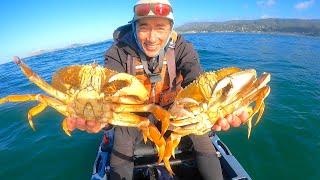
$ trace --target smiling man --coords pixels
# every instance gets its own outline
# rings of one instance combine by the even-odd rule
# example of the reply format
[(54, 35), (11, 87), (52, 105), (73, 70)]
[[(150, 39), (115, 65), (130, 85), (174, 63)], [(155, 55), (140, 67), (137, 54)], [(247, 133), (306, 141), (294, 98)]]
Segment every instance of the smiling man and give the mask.
[[(168, 0), (139, 0), (134, 7), (134, 18), (130, 23), (117, 29), (114, 33), (114, 38), (115, 42), (106, 53), (105, 58), (105, 67), (121, 72), (126, 72), (134, 75), (143, 82), (150, 93), (150, 97), (149, 102), (157, 104), (167, 109), (173, 103), (175, 96), (181, 89), (189, 84), (202, 73), (197, 52), (194, 50), (193, 45), (185, 40), (181, 35), (177, 35), (173, 30), (174, 21), (172, 7)], [(132, 179), (134, 163), (131, 160), (133, 156), (135, 143), (143, 140), (140, 132), (137, 128), (116, 126), (115, 129), (115, 138), (110, 162), (112, 168), (111, 179)], [(222, 174), (220, 164), (214, 146), (206, 133), (204, 136), (191, 135), (189, 136), (193, 143), (196, 154), (196, 159), (199, 170), (204, 179), (222, 179)], [(76, 128), (90, 132), (99, 132), (103, 126), (98, 122), (85, 121), (80, 119), (70, 119), (68, 122), (68, 127), (71, 131)], [(228, 130), (232, 126), (236, 127), (247, 119), (247, 113), (242, 113), (237, 117), (230, 115), (224, 119), (220, 119), (213, 128), (215, 130)], [(156, 123), (150, 115), (148, 117), (152, 122)]]
[(143, 50), (147, 57), (157, 57), (160, 51), (166, 44), (170, 34), (171, 34), (172, 25), (170, 21), (168, 19), (150, 18), (147, 18), (137, 21), (136, 25), (137, 33), (137, 38)]

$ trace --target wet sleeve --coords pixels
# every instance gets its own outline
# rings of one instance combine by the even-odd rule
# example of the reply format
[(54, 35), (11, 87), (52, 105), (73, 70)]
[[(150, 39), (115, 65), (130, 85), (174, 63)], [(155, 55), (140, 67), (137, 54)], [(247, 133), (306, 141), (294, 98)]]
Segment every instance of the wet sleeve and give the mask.
[(124, 62), (126, 61), (126, 57), (125, 53), (114, 44), (106, 51), (105, 56), (104, 63), (105, 61), (105, 67), (116, 71), (119, 72), (126, 72), (126, 68)]
[(198, 54), (194, 48), (192, 44), (186, 41), (180, 35), (180, 39), (178, 39), (176, 49), (176, 53), (177, 71), (180, 72), (183, 77), (182, 86), (183, 87), (187, 86), (189, 84), (199, 76), (202, 72), (202, 71)]

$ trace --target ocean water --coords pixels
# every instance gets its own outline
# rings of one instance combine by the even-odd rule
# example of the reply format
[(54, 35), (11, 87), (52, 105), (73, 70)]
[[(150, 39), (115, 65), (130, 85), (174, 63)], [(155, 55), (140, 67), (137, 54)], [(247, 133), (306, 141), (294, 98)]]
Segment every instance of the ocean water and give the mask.
[[(225, 67), (236, 66), (242, 68), (255, 68), (258, 73), (267, 72), (272, 73), (271, 92), (266, 101), (266, 109), (262, 121), (253, 129), (251, 137), (248, 141), (246, 126), (234, 128), (227, 132), (219, 132), (218, 134), (253, 179), (320, 179), (320, 173), (318, 169), (320, 159), (320, 49), (320, 38), (301, 36), (235, 33), (212, 33), (208, 34), (193, 34), (185, 35), (185, 38), (193, 43), (199, 54), (202, 67), (207, 71), (214, 70)], [(79, 131), (73, 132), (72, 137), (66, 136), (61, 128), (62, 116), (50, 107), (33, 119), (36, 127), (35, 133), (27, 124), (27, 111), (38, 103), (29, 101), (26, 103), (11, 103), (0, 105), (0, 179), (87, 179), (91, 177), (92, 167), (101, 138), (101, 134), (90, 134)], [(109, 41), (100, 43), (66, 49), (27, 58), (23, 59), (31, 68), (47, 81), (50, 81), (53, 73), (60, 68), (69, 65), (97, 62), (102, 65), (104, 52), (113, 43)], [(42, 93), (42, 91), (24, 77), (17, 65), (11, 62), (0, 65), (0, 98), (12, 94)]]

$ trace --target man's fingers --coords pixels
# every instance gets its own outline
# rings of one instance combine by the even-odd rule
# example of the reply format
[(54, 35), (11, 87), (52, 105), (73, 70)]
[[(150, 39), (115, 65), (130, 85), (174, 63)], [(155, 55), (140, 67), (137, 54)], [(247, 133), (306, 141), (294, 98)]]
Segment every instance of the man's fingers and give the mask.
[(234, 127), (239, 127), (240, 126), (242, 122), (238, 116), (234, 116), (233, 115), (232, 120), (230, 123), (231, 126)]
[(95, 127), (88, 128), (87, 132), (92, 133), (96, 133), (100, 132), (101, 128), (101, 126), (99, 125), (97, 126), (93, 126)]
[(101, 123), (97, 121), (87, 121), (87, 132), (92, 133), (98, 133), (101, 129)]
[(83, 119), (78, 118), (76, 121), (76, 128), (83, 131), (86, 130), (86, 121)]
[(238, 114), (239, 115), (234, 115), (230, 114), (225, 116), (225, 118), (219, 118), (215, 124), (215, 125), (212, 126), (212, 130), (215, 131), (221, 131), (221, 130), (225, 131), (229, 130), (231, 126), (234, 127), (238, 127), (242, 124), (240, 123), (246, 123), (248, 120), (249, 114), (247, 113), (249, 112), (243, 111)]
[(86, 121), (86, 125), (89, 127), (94, 127), (99, 123), (96, 121)]
[(75, 128), (76, 124), (76, 119), (74, 118), (67, 118), (66, 121), (67, 127), (69, 131), (73, 131), (76, 127)]
[(230, 126), (227, 118), (219, 118), (216, 123), (216, 124), (212, 126), (212, 130), (217, 131), (222, 131), (220, 130), (227, 131), (230, 127)]
[(230, 129), (230, 125), (231, 124), (227, 123), (223, 126), (221, 126), (221, 129), (224, 131), (226, 131)]
[(98, 133), (104, 127), (108, 125), (108, 123), (101, 124), (99, 121), (90, 120), (86, 120), (79, 118), (70, 118), (72, 117), (66, 119), (66, 121), (68, 130), (73, 131), (74, 129), (78, 129), (82, 131), (86, 131), (90, 133)]
[(248, 121), (249, 115), (247, 111), (242, 111), (238, 116), (242, 123), (246, 123)]
[(228, 123), (227, 119), (225, 118), (221, 118), (217, 121), (218, 122), (216, 123), (222, 127), (226, 126)]
[(212, 130), (215, 131), (221, 131), (221, 126), (215, 124), (214, 126), (213, 124)]
[(225, 117), (225, 119), (229, 122), (227, 123), (231, 123), (233, 120), (233, 115), (230, 114)]

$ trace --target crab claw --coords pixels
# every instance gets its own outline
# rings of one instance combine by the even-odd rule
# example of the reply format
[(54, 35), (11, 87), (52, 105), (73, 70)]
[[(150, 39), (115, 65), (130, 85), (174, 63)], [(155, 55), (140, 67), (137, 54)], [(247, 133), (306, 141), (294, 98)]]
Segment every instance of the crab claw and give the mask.
[(130, 85), (119, 90), (113, 95), (116, 96), (134, 96), (138, 97), (140, 101), (144, 102), (144, 101), (148, 100), (149, 96), (148, 98), (149, 93), (148, 92), (142, 83), (135, 77), (129, 74), (123, 73), (119, 73), (117, 74), (116, 74), (109, 79), (109, 82), (117, 81), (117, 80), (130, 82), (129, 83)]
[(150, 105), (145, 107), (148, 107), (148, 111), (152, 113), (157, 120), (161, 122), (161, 135), (163, 136), (167, 130), (169, 126), (170, 122), (170, 116), (171, 116), (169, 112), (162, 108), (163, 107), (152, 105)]
[(23, 62), (21, 60), (18, 56), (14, 56), (13, 59), (14, 62), (19, 65), (19, 64)]

